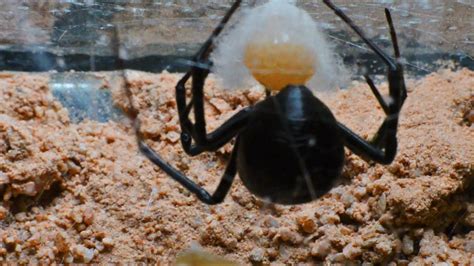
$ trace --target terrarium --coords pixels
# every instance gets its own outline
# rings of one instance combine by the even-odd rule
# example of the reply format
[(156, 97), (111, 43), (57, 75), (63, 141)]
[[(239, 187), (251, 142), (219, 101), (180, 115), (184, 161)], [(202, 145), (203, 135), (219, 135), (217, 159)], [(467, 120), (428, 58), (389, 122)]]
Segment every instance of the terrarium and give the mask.
[(0, 196), (0, 261), (23, 263), (148, 263), (168, 265), (259, 265), (378, 264), (406, 265), (443, 263), (467, 265), (474, 264), (474, 31), (474, 2), (467, 0), (421, 0), (307, 1), (281, 0), (259, 1), (188, 1), (180, 0), (126, 1), (9, 1), (0, 6)]

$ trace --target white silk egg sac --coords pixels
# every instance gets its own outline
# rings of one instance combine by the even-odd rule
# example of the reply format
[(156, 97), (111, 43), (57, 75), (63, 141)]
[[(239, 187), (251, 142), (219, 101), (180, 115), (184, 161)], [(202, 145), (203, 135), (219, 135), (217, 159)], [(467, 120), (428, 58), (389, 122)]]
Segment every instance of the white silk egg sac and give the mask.
[(314, 90), (327, 90), (345, 85), (349, 81), (347, 72), (340, 63), (340, 59), (333, 51), (314, 21), (308, 13), (294, 5), (290, 0), (274, 0), (265, 4), (243, 11), (243, 15), (234, 27), (217, 40), (216, 47), (211, 57), (214, 63), (214, 71), (222, 81), (224, 88), (241, 88), (252, 85), (258, 82), (270, 90), (278, 91), (290, 84), (297, 85), (305, 85)]

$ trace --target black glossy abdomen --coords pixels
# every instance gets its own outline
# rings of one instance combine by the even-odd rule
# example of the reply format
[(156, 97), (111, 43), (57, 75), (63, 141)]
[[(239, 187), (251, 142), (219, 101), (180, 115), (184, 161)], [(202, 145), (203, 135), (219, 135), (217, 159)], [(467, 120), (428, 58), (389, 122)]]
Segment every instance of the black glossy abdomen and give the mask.
[(267, 99), (257, 105), (247, 127), (239, 136), (239, 141), (237, 164), (239, 174), (245, 186), (254, 194), (266, 200), (282, 204), (295, 204), (308, 202), (323, 195), (331, 189), (335, 181), (341, 173), (344, 162), (344, 151), (342, 139), (334, 117), (328, 108), (311, 94), (304, 95), (311, 92), (303, 87), (291, 87), (287, 92), (283, 91), (278, 95)]

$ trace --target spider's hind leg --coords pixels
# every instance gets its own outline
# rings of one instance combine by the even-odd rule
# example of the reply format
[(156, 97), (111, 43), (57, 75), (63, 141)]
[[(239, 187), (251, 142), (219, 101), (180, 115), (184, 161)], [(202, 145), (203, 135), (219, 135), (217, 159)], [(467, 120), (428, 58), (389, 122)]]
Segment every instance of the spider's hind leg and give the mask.
[(396, 155), (397, 145), (396, 135), (400, 110), (407, 96), (404, 79), (403, 68), (399, 60), (400, 54), (397, 37), (389, 9), (385, 9), (385, 14), (389, 25), (392, 42), (395, 55), (395, 60), (388, 55), (370, 40), (365, 35), (361, 29), (340, 9), (333, 4), (330, 0), (322, 0), (326, 5), (334, 11), (336, 15), (349, 25), (366, 44), (370, 49), (376, 53), (379, 57), (388, 67), (388, 77), (390, 101), (385, 101), (374, 84), (371, 78), (366, 75), (366, 80), (370, 88), (387, 116), (377, 132), (374, 138), (369, 142), (365, 140), (340, 123), (338, 123), (340, 129), (344, 136), (345, 143), (353, 152), (366, 159), (385, 164), (391, 163)]
[[(184, 151), (190, 155), (196, 155), (204, 151), (216, 150), (234, 137), (243, 125), (243, 121), (246, 117), (247, 111), (242, 111), (237, 114), (215, 131), (207, 135), (204, 108), (204, 94), (203, 90), (205, 81), (210, 71), (212, 63), (208, 58), (213, 49), (214, 41), (222, 31), (224, 27), (241, 4), (241, 0), (236, 0), (225, 15), (222, 20), (199, 50), (194, 57), (194, 64), (191, 68), (176, 85), (176, 99), (181, 129), (181, 141)], [(192, 98), (190, 102), (186, 104), (186, 91), (185, 84), (192, 77)], [(189, 115), (192, 109), (194, 109), (194, 123), (190, 120)], [(197, 143), (192, 145), (193, 140)]]

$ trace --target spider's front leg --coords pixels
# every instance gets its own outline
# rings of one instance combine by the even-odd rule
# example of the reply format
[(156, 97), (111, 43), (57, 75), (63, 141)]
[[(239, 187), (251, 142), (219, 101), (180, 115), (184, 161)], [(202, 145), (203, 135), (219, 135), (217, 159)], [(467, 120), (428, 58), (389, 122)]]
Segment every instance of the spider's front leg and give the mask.
[(181, 172), (169, 164), (157, 153), (143, 141), (138, 142), (140, 149), (146, 157), (159, 167), (167, 174), (196, 196), (200, 200), (205, 203), (210, 205), (222, 202), (230, 189), (237, 172), (237, 167), (236, 156), (238, 141), (234, 147), (229, 162), (219, 183), (215, 191), (211, 194)]
[[(176, 99), (178, 107), (179, 117), (182, 130), (182, 142), (184, 150), (189, 154), (195, 155), (207, 150), (214, 150), (219, 148), (237, 134), (239, 130), (245, 126), (248, 118), (250, 108), (245, 109), (236, 114), (212, 133), (207, 134), (205, 128), (204, 112), (203, 91), (204, 83), (207, 76), (209, 74), (209, 65), (206, 61), (212, 49), (213, 40), (222, 30), (225, 24), (238, 7), (242, 1), (238, 0), (232, 6), (211, 36), (204, 44), (193, 60), (195, 64), (190, 71), (188, 71), (176, 86)], [(207, 204), (216, 204), (222, 202), (229, 190), (235, 177), (237, 170), (236, 154), (238, 145), (238, 137), (232, 152), (231, 157), (219, 184), (214, 193), (210, 193), (196, 183), (181, 172), (169, 164), (145, 142), (138, 130), (137, 131), (139, 148), (144, 155), (166, 173), (188, 190), (196, 195), (198, 199)], [(193, 97), (189, 104), (186, 104), (186, 94), (185, 83), (192, 77), (192, 91)], [(195, 114), (195, 125), (191, 122), (188, 116), (193, 107)], [(192, 145), (192, 141), (191, 137), (195, 139), (197, 145)], [(201, 67), (207, 63), (208, 67)]]
[[(237, 0), (232, 6), (207, 40), (200, 49), (194, 58), (193, 67), (183, 77), (178, 83), (176, 87), (176, 99), (181, 129), (181, 141), (184, 151), (190, 155), (196, 155), (204, 151), (212, 151), (216, 150), (232, 139), (246, 123), (251, 107), (246, 108), (237, 113), (217, 129), (207, 135), (204, 108), (204, 95), (203, 88), (212, 64), (208, 58), (213, 48), (214, 39), (222, 32), (223, 28), (240, 5), (241, 1)], [(186, 104), (186, 89), (185, 84), (192, 77), (192, 98), (190, 102)], [(193, 108), (195, 121), (194, 123), (190, 120), (189, 115)], [(194, 139), (195, 144), (192, 143)]]
[(389, 26), (395, 57), (395, 61), (365, 36), (362, 31), (342, 10), (337, 7), (329, 0), (323, 0), (326, 5), (330, 8), (358, 34), (361, 38), (381, 59), (388, 66), (389, 102), (385, 101), (369, 76), (365, 76), (368, 84), (381, 106), (387, 116), (377, 132), (374, 138), (369, 142), (357, 135), (344, 125), (339, 122), (339, 127), (343, 133), (346, 146), (356, 154), (367, 160), (372, 160), (379, 163), (388, 164), (392, 162), (396, 154), (397, 148), (397, 140), (396, 135), (400, 110), (407, 96), (402, 65), (399, 60), (400, 56), (399, 48), (396, 34), (389, 9), (385, 9), (385, 13)]

